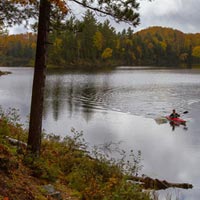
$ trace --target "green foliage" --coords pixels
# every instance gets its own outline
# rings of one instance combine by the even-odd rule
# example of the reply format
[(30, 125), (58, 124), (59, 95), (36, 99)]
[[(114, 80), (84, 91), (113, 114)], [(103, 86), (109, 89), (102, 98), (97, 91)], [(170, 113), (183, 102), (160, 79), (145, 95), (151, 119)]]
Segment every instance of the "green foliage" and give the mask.
[[(8, 108), (8, 109), (4, 111), (0, 105), (0, 142), (6, 147), (8, 147), (11, 153), (18, 156), (19, 154), (24, 153), (25, 149), (25, 144), (27, 140), (27, 134), (25, 130), (23, 130), (22, 125), (20, 122), (20, 117), (18, 113), (18, 110), (14, 108)], [(9, 143), (15, 143), (15, 146), (13, 146)], [(11, 142), (11, 140), (13, 140), (16, 142)]]
[(4, 111), (0, 105), (0, 119), (10, 123), (11, 124), (18, 127), (18, 126), (22, 125), (20, 123), (20, 116), (18, 112), (19, 112), (19, 110), (14, 108), (8, 108), (8, 109)]
[(24, 163), (32, 169), (32, 175), (35, 177), (41, 178), (46, 180), (54, 182), (57, 179), (60, 172), (58, 165), (59, 164), (53, 163), (51, 163), (51, 161), (47, 159), (41, 157), (39, 158), (35, 158), (34, 155), (26, 155), (24, 159)]
[[(111, 143), (94, 147), (89, 151), (89, 147), (87, 143), (83, 138), (83, 133), (72, 129), (72, 134), (70, 137), (69, 135), (62, 139), (58, 136), (52, 134), (47, 136), (43, 139), (40, 159), (30, 155), (25, 157), (24, 161), (32, 170), (34, 176), (42, 178), (49, 181), (55, 181), (58, 177), (62, 177), (62, 181), (66, 183), (71, 188), (77, 191), (81, 196), (81, 198), (90, 199), (117, 199), (148, 199), (144, 193), (143, 194), (140, 187), (133, 185), (126, 181), (126, 177), (133, 175), (136, 175), (141, 168), (140, 162), (141, 158), (141, 151), (136, 156), (132, 150), (128, 161), (126, 158), (126, 152), (125, 152), (119, 148), (118, 144)], [(116, 159), (112, 158), (111, 156), (114, 152), (119, 154)]]
[[(141, 168), (140, 164), (141, 156), (140, 152), (135, 156), (132, 150), (128, 161), (125, 157), (126, 153), (117, 147), (114, 148), (122, 157), (115, 159), (109, 156), (109, 153), (105, 153), (105, 148), (106, 151), (111, 153), (113, 151), (112, 146), (114, 145), (119, 146), (116, 144), (110, 144), (97, 147), (96, 145), (89, 153), (88, 149), (88, 145), (83, 138), (83, 133), (75, 131), (75, 129), (72, 129), (72, 136), (66, 136), (62, 141), (60, 138), (53, 135), (49, 136), (43, 141), (41, 157), (42, 159), (46, 159), (51, 161), (51, 163), (58, 164), (60, 171), (63, 176), (64, 181), (72, 188), (76, 190), (81, 194), (82, 198), (89, 199), (145, 199), (149, 199), (141, 192), (141, 188), (139, 188), (130, 184), (125, 180), (126, 176), (134, 175), (138, 173)], [(39, 165), (40, 167), (44, 165), (47, 166), (47, 163), (43, 164), (48, 161), (43, 160)]]
[[(71, 135), (68, 135), (62, 139), (58, 136), (52, 134), (44, 135), (42, 142), (41, 154), (40, 157), (35, 157), (37, 156), (28, 153), (20, 156), (24, 164), (31, 169), (31, 175), (41, 180), (49, 181), (54, 183), (58, 180), (66, 184), (71, 188), (76, 191), (80, 198), (91, 199), (102, 199), (106, 200), (121, 199), (148, 199), (144, 193), (142, 193), (141, 188), (126, 181), (126, 177), (136, 175), (142, 166), (140, 165), (141, 157), (141, 151), (136, 154), (131, 150), (128, 160), (126, 157), (127, 153), (120, 149), (119, 144), (110, 143), (98, 146), (90, 147), (83, 137), (83, 133), (72, 129)], [(23, 135), (21, 127), (17, 125), (18, 124), (19, 117), (16, 109), (8, 109), (6, 112), (1, 109), (1, 113), (0, 130), (8, 128), (8, 135), (16, 138), (18, 134)], [(10, 146), (4, 137), (0, 138), (1, 143), (0, 148), (0, 154), (7, 155), (7, 157), (1, 157), (0, 163), (7, 173), (10, 169), (15, 170), (18, 166), (19, 156), (16, 156), (16, 148)], [(118, 156), (115, 158), (112, 157), (113, 153)], [(5, 124), (1, 123), (4, 119)], [(8, 158), (12, 158), (9, 162)], [(15, 129), (13, 128), (15, 124)]]
[[(14, 126), (18, 128), (20, 128), (21, 127), (19, 113), (18, 115), (18, 110), (14, 108), (10, 108), (5, 111), (3, 110), (1, 106), (0, 107), (0, 137), (5, 136), (9, 136), (11, 133), (13, 127), (11, 126)], [(15, 129), (16, 131), (19, 129)]]
[(36, 35), (31, 33), (26, 33), (28, 34), (10, 35), (0, 35), (0, 53), (1, 57), (0, 60), (0, 64), (3, 64), (9, 66), (29, 66), (32, 60), (34, 59), (36, 46)]
[(2, 137), (10, 134), (10, 131), (8, 123), (4, 120), (0, 119), (0, 135), (1, 139)]
[[(134, 34), (130, 27), (128, 30), (124, 30), (120, 33), (116, 33), (115, 29), (110, 24), (108, 20), (102, 23), (97, 22), (92, 12), (87, 11), (82, 21), (71, 18), (67, 19), (62, 25), (62, 31), (52, 31), (50, 34), (49, 41), (53, 44), (49, 46), (48, 61), (49, 66), (65, 67), (72, 66), (72, 67), (79, 66), (83, 67), (86, 66), (101, 66), (106, 65), (110, 66), (123, 65), (177, 65), (186, 64), (199, 63), (199, 57), (198, 48), (200, 44), (200, 34), (185, 34), (179, 31), (168, 28), (154, 27), (140, 31)], [(0, 35), (0, 63), (7, 65), (33, 65), (35, 47), (36, 45), (36, 35), (32, 34), (23, 34), (19, 35)]]
[(21, 119), (20, 120), (19, 110), (15, 108), (9, 108), (5, 110), (4, 111), (0, 105), (0, 122), (1, 124), (0, 129), (3, 135), (12, 136), (15, 138), (17, 137), (19, 140), (19, 138), (24, 141), (27, 137), (27, 135), (23, 130), (22, 125), (20, 121)]

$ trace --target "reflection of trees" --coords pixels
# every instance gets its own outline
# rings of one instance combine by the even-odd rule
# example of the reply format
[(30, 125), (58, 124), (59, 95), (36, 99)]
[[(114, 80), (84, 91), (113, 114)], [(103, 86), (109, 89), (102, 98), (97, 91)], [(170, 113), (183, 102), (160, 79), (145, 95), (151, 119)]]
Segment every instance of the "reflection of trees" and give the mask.
[(74, 88), (73, 85), (73, 78), (72, 78), (69, 86), (66, 91), (67, 93), (67, 98), (68, 96), (67, 101), (69, 113), (70, 119), (72, 117), (73, 113), (73, 106), (74, 108), (73, 104), (74, 106), (73, 99)]
[(81, 97), (85, 97), (80, 99), (81, 101), (82, 109), (84, 117), (87, 120), (85, 121), (89, 121), (91, 119), (94, 112), (95, 97), (97, 96), (97, 88), (94, 87), (93, 83), (89, 83), (91, 84), (84, 84), (81, 90)]
[(80, 85), (75, 81), (73, 75), (72, 75), (70, 84), (67, 86), (67, 90), (66, 91), (68, 110), (70, 114), (70, 118), (73, 114), (74, 113), (79, 113), (83, 114), (84, 118), (88, 121), (92, 118), (92, 114), (94, 113), (94, 109), (93, 104), (94, 106), (94, 100), (97, 93), (95, 86), (93, 81), (88, 79), (87, 81)]
[(62, 88), (62, 84), (60, 79), (57, 79), (54, 85), (53, 84), (52, 97), (52, 102), (53, 116), (55, 120), (56, 121), (57, 121), (60, 113), (60, 111), (62, 107), (62, 94), (61, 92)]
[(178, 124), (172, 121), (168, 123), (171, 125), (172, 129), (173, 132), (176, 128), (182, 126), (180, 127), (184, 127), (182, 128), (187, 131), (188, 130), (188, 126), (187, 128), (186, 124), (180, 124), (182, 123)]
[(49, 104), (49, 99), (51, 95), (50, 93), (51, 91), (50, 87), (49, 87), (47, 83), (45, 87), (44, 100), (43, 117), (45, 120), (47, 118), (50, 105)]
[(64, 106), (62, 102), (62, 91), (63, 89), (62, 84), (62, 80), (60, 79), (55, 79), (57, 80), (52, 82), (48, 81), (47, 82), (45, 89), (45, 94), (44, 107), (44, 111), (43, 116), (46, 118), (48, 114), (48, 112), (52, 112), (54, 119), (56, 122), (59, 118), (60, 112)]
[(64, 79), (59, 78), (55, 79), (52, 79), (47, 82), (46, 87), (45, 104), (44, 115), (47, 116), (48, 112), (53, 114), (54, 120), (58, 120), (61, 112), (66, 110), (70, 118), (75, 114), (82, 114), (86, 121), (91, 120), (92, 116), (97, 109), (102, 108), (102, 98), (106, 90), (107, 92), (109, 86), (107, 76), (99, 84), (98, 79), (95, 75), (87, 76), (87, 79), (83, 79), (83, 83), (81, 83), (75, 79), (80, 77), (79, 76), (75, 77), (72, 73), (71, 78), (63, 76)]

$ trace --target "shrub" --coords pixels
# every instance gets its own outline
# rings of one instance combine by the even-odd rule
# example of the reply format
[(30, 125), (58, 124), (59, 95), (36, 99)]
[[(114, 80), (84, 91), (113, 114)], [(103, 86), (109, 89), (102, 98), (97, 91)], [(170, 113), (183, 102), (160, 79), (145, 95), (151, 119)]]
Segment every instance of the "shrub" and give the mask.
[[(72, 189), (76, 190), (81, 197), (80, 198), (88, 200), (119, 200), (123, 199), (130, 200), (145, 200), (149, 198), (142, 192), (140, 187), (132, 184), (126, 181), (126, 177), (131, 176), (135, 176), (142, 167), (140, 164), (141, 158), (141, 154), (140, 150), (136, 155), (133, 151), (130, 152), (129, 161), (126, 157), (127, 153), (119, 148), (120, 143), (115, 144), (111, 143), (93, 147), (93, 148), (88, 145), (83, 138), (83, 133), (75, 131), (75, 129), (72, 129), (72, 136), (68, 136), (61, 140), (60, 136), (52, 135), (43, 135), (40, 158), (30, 154), (25, 154), (23, 161), (32, 171), (32, 175), (41, 179), (47, 180), (52, 182), (58, 179), (63, 183), (68, 184)], [(21, 126), (18, 122), (18, 118), (13, 109), (12, 112), (7, 112), (7, 113), (0, 111), (1, 120), (0, 129), (1, 133), (7, 135), (11, 135), (19, 137), (19, 135), (25, 137), (26, 133), (22, 130)], [(0, 146), (0, 150), (6, 154), (14, 156), (11, 148), (6, 146), (6, 142), (5, 145)], [(112, 157), (113, 153), (119, 155), (115, 158)], [(1, 166), (5, 167), (2, 163), (6, 160), (2, 159)], [(11, 164), (7, 159), (6, 161), (10, 164)], [(5, 170), (9, 170), (6, 167)]]

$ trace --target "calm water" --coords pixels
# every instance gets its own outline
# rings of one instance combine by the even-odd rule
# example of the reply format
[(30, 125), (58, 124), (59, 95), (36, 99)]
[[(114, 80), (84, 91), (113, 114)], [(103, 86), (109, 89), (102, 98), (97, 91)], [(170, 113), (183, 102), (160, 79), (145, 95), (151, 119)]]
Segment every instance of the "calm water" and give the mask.
[[(114, 71), (102, 73), (89, 73), (52, 71), (48, 73), (46, 84), (44, 118), (43, 126), (47, 133), (53, 132), (62, 136), (69, 134), (72, 127), (79, 131), (83, 130), (84, 136), (91, 145), (100, 144), (107, 142), (117, 142), (122, 141), (121, 147), (127, 151), (133, 149), (134, 151), (141, 150), (142, 154), (143, 173), (154, 178), (165, 179), (171, 182), (187, 182), (192, 184), (196, 187), (191, 190), (166, 190), (161, 193), (160, 199), (167, 199), (166, 195), (171, 194), (172, 198), (196, 200), (200, 198), (200, 174), (199, 170), (200, 162), (200, 120), (199, 116), (200, 110), (200, 70), (171, 70), (157, 69), (151, 70), (146, 68), (134, 70), (125, 67), (121, 67)], [(0, 68), (0, 70), (12, 71), (11, 75), (4, 76), (0, 77), (0, 105), (5, 109), (9, 107), (14, 107), (19, 109), (22, 117), (22, 121), (26, 121), (29, 114), (33, 71), (29, 68)], [(182, 114), (182, 118), (187, 120), (187, 128), (182, 126), (177, 127), (173, 130), (169, 123), (158, 124), (155, 120), (170, 113), (174, 107), (180, 114), (189, 110), (188, 114)]]

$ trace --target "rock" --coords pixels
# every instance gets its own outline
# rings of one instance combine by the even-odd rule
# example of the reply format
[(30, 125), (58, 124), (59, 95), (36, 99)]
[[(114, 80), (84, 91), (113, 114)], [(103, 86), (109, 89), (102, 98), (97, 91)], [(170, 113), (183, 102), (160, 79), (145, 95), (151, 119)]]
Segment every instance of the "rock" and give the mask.
[(55, 192), (48, 195), (49, 196), (54, 199), (58, 200), (62, 200), (62, 197), (60, 192), (58, 191)]
[(54, 186), (50, 184), (46, 185), (43, 186), (44, 189), (47, 193), (47, 197), (54, 198), (52, 199), (58, 200), (62, 200), (61, 192), (55, 190)]
[(53, 185), (49, 184), (48, 185), (44, 185), (43, 187), (44, 189), (48, 194), (56, 192), (55, 191), (55, 189)]

